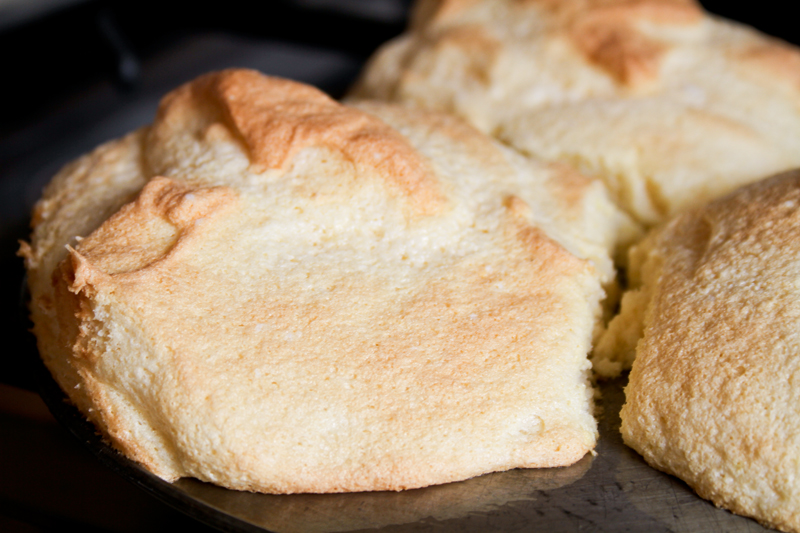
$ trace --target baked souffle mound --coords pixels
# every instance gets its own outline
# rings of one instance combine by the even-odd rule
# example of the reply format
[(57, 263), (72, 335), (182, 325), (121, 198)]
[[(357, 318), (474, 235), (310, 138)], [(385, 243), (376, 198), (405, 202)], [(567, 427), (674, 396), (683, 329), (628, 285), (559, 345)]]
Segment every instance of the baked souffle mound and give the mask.
[(750, 516), (770, 527), (793, 532), (800, 531), (800, 475), (800, 335), (800, 172), (791, 172), (746, 187), (703, 208), (685, 213), (651, 235), (633, 251), (634, 297), (626, 299), (616, 325), (631, 332), (629, 342), (636, 355), (621, 415), (623, 439), (655, 467), (682, 478), (703, 497), (736, 513)]
[(646, 226), (666, 220), (679, 210), (705, 202), (765, 176), (800, 166), (800, 55), (795, 48), (736, 23), (708, 15), (694, 0), (420, 0), (408, 32), (382, 48), (370, 61), (352, 95), (406, 103), (426, 109), (452, 112), (522, 151), (552, 161), (565, 162), (603, 179), (618, 204)]
[(601, 185), (565, 167), (526, 159), (454, 118), (381, 104), (339, 105), (313, 87), (234, 69), (201, 77), (164, 97), (154, 124), (99, 148), (64, 168), (53, 180), (35, 210), (31, 243), (23, 245), (32, 296), (31, 310), (42, 358), (66, 393), (118, 449), (167, 481), (189, 476), (231, 488), (275, 493), (397, 490), (453, 481), (516, 467), (550, 467), (572, 464), (593, 448), (597, 437), (587, 356), (600, 311), (601, 285), (615, 276), (609, 254), (628, 220), (612, 204)]

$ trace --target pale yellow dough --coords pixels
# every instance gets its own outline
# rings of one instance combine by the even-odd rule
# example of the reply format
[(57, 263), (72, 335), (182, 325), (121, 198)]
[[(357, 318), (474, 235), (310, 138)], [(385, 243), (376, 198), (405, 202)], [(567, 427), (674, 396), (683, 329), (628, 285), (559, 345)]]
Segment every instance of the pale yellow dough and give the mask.
[(396, 490), (458, 480), (515, 467), (549, 467), (572, 464), (593, 448), (597, 437), (587, 356), (600, 313), (601, 286), (615, 277), (609, 253), (627, 220), (610, 202), (602, 186), (564, 166), (525, 159), (454, 118), (381, 104), (339, 105), (312, 87), (235, 69), (204, 76), (165, 96), (154, 123), (75, 161), (55, 177), (36, 208), (32, 241), (21, 248), (29, 271), (32, 315), (42, 357), (68, 395), (116, 447), (168, 481), (190, 476), (232, 488), (276, 493)]

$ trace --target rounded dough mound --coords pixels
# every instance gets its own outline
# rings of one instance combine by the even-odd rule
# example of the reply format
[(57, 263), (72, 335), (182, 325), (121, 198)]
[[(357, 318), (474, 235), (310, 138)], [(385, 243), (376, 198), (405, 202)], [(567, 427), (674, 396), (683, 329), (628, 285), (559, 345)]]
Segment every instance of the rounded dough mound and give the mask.
[[(682, 478), (703, 497), (736, 513), (754, 517), (765, 525), (786, 531), (800, 532), (800, 307), (800, 173), (792, 172), (750, 185), (699, 210), (683, 214), (652, 235), (638, 247), (638, 275), (642, 281), (643, 303), (623, 309), (621, 319), (632, 323), (631, 330), (639, 329), (639, 340), (621, 415), (623, 439), (655, 467)], [(643, 326), (634, 325), (643, 314)]]
[(378, 104), (343, 107), (312, 87), (236, 69), (202, 77), (165, 96), (153, 125), (101, 147), (66, 167), (52, 182), (35, 210), (32, 243), (23, 245), (32, 293), (31, 311), (42, 357), (66, 392), (119, 449), (168, 481), (188, 475), (235, 489), (283, 493), (402, 489), (452, 481), (515, 467), (549, 467), (572, 464), (596, 445), (587, 354), (600, 311), (601, 283), (614, 276), (604, 239), (616, 229), (591, 222), (594, 215), (615, 211), (599, 185), (559, 166), (533, 163), (453, 118)]
[(800, 166), (800, 54), (796, 49), (746, 27), (708, 15), (692, 0), (420, 0), (409, 32), (383, 47), (370, 62), (351, 95), (408, 103), (427, 109), (452, 112), (522, 151), (548, 160), (568, 163), (585, 172), (602, 178), (618, 204), (646, 226), (661, 222), (681, 209), (698, 205), (765, 176)]

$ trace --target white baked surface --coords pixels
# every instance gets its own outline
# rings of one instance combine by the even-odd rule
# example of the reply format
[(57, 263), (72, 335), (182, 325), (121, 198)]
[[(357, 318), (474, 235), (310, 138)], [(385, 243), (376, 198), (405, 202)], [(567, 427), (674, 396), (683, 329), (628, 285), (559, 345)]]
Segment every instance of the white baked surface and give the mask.
[(572, 464), (593, 448), (597, 437), (587, 355), (600, 312), (601, 284), (614, 278), (609, 252), (627, 220), (611, 205), (601, 185), (563, 166), (542, 164), (522, 157), (453, 118), (380, 104), (343, 107), (311, 87), (243, 70), (206, 75), (167, 95), (153, 125), (104, 146), (70, 164), (55, 177), (35, 210), (32, 243), (23, 245), (32, 296), (31, 311), (42, 357), (68, 395), (116, 447), (168, 481), (189, 476), (237, 489), (280, 493), (406, 489), (517, 467), (549, 467)]
[(638, 342), (621, 418), (623, 439), (655, 467), (683, 479), (703, 497), (736, 513), (751, 516), (767, 526), (786, 531), (800, 532), (800, 297), (800, 173), (792, 172), (750, 185), (703, 208), (683, 214), (649, 236), (636, 250), (634, 266), (637, 301), (624, 301), (621, 317)]
[(800, 165), (800, 55), (795, 48), (736, 23), (708, 15), (694, 0), (419, 0), (410, 30), (375, 53), (351, 94), (355, 98), (375, 98), (454, 113), (522, 151), (551, 161), (564, 162), (603, 179), (617, 203), (646, 226), (662, 222), (681, 209), (700, 205), (739, 186)]

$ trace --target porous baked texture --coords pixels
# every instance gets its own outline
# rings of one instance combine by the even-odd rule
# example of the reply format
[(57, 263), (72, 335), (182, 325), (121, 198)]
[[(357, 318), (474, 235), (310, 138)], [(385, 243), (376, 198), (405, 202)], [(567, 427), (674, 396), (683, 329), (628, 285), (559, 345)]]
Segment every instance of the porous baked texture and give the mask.
[(623, 308), (619, 320), (629, 323), (632, 339), (639, 338), (621, 417), (623, 439), (653, 466), (683, 479), (701, 496), (736, 513), (751, 516), (767, 526), (786, 531), (800, 532), (800, 325), (800, 173), (792, 172), (750, 185), (703, 208), (680, 215), (637, 246), (635, 268), (641, 301)]
[(563, 162), (603, 179), (617, 203), (647, 227), (663, 221), (682, 209), (700, 205), (742, 185), (800, 165), (800, 54), (794, 47), (736, 23), (706, 14), (694, 0), (419, 0), (408, 32), (378, 50), (352, 91), (352, 98), (375, 98), (454, 113), (519, 150), (552, 161)]
[(32, 316), (42, 358), (68, 395), (116, 447), (167, 481), (189, 476), (237, 489), (282, 493), (406, 489), (518, 467), (548, 467), (572, 464), (593, 448), (597, 437), (587, 356), (600, 311), (601, 284), (614, 277), (609, 252), (627, 219), (616, 210), (600, 185), (566, 167), (527, 160), (452, 117), (379, 104), (344, 107), (311, 87), (241, 69), (203, 76), (164, 97), (154, 124), (103, 146), (62, 169), (35, 208), (32, 241), (21, 248), (29, 271)]

